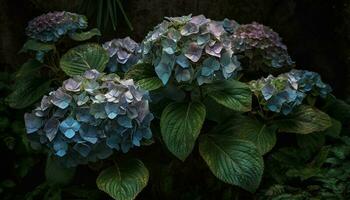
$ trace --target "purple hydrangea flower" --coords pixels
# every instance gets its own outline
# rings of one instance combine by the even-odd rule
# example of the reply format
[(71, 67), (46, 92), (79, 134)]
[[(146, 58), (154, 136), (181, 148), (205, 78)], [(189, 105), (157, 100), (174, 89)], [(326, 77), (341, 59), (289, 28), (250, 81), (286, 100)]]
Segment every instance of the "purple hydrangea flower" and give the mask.
[(291, 66), (295, 63), (291, 59), (287, 52), (287, 48), (282, 42), (282, 40), (278, 34), (268, 27), (258, 23), (254, 22), (253, 23), (244, 25), (240, 25), (235, 31), (232, 36), (233, 45), (233, 49), (235, 53), (242, 53), (246, 57), (256, 62), (260, 59), (259, 65), (266, 65), (273, 68), (279, 68), (287, 66)]
[(27, 26), (26, 31), (27, 36), (33, 39), (43, 42), (55, 42), (63, 36), (67, 34), (72, 33), (78, 30), (87, 28), (88, 24), (87, 25), (87, 20), (85, 16), (77, 14), (64, 11), (54, 11), (56, 12), (51, 12), (39, 16), (30, 21)]

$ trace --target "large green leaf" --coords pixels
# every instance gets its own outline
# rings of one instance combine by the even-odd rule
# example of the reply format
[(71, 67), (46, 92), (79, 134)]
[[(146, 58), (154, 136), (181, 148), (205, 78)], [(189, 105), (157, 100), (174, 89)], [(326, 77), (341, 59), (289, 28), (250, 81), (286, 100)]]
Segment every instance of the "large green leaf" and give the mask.
[(94, 69), (101, 72), (104, 70), (109, 58), (107, 51), (97, 44), (85, 44), (73, 48), (63, 55), (60, 61), (60, 67), (66, 74), (70, 76), (79, 75), (83, 73), (87, 70)]
[(239, 138), (249, 140), (253, 142), (256, 146), (261, 154), (265, 154), (271, 150), (275, 146), (276, 142), (276, 134), (274, 130), (261, 122), (257, 120), (244, 116), (233, 116), (232, 119), (226, 122), (224, 130), (220, 131), (224, 134), (235, 136)]
[(147, 169), (144, 165), (140, 160), (133, 159), (133, 160), (124, 161), (118, 164), (116, 162), (115, 166), (108, 168), (102, 171), (99, 175), (96, 181), (98, 188), (103, 191), (109, 194), (113, 198), (117, 200), (133, 200), (141, 191), (147, 184), (149, 177), (149, 173)]
[(314, 132), (324, 131), (332, 125), (331, 118), (325, 113), (313, 107), (305, 105), (300, 105), (294, 112), (282, 119), (276, 120), (275, 123), (278, 127), (281, 132), (285, 132), (303, 134), (308, 134)]
[(219, 133), (222, 135), (232, 136), (241, 139), (249, 140), (255, 144), (261, 154), (265, 154), (271, 150), (275, 146), (276, 142), (276, 128), (271, 127), (266, 124), (255, 119), (249, 117), (237, 112), (233, 112), (225, 121), (220, 121), (220, 124), (213, 129), (211, 133), (215, 134)]
[(157, 76), (154, 71), (154, 67), (152, 65), (145, 63), (140, 63), (133, 66), (126, 72), (125, 77), (127, 79), (132, 79), (143, 89), (151, 91), (159, 88), (163, 86), (162, 82), (161, 81)]
[(199, 149), (201, 155), (214, 175), (221, 180), (227, 183), (238, 186), (248, 191), (253, 192), (258, 188), (262, 177), (264, 165), (263, 159), (255, 145), (250, 141), (241, 139), (231, 136), (218, 134), (216, 135), (204, 135), (200, 138)]
[(210, 97), (220, 104), (221, 104), (226, 107), (236, 111), (246, 112), (251, 110), (252, 97), (251, 90), (250, 90), (248, 85), (244, 83), (234, 80), (223, 80), (221, 81), (217, 81), (211, 84), (207, 84), (204, 88), (205, 93)]
[(45, 175), (48, 182), (52, 184), (65, 185), (69, 183), (73, 178), (75, 174), (76, 168), (68, 168), (64, 166), (55, 158), (51, 156), (48, 156), (48, 158), (46, 162)]
[(95, 36), (101, 36), (101, 31), (100, 33), (99, 29), (95, 28), (88, 31), (84, 32), (75, 32), (69, 35), (70, 38), (76, 41), (83, 41), (88, 40)]
[(205, 118), (206, 112), (205, 107), (202, 103), (198, 102), (190, 102), (188, 103), (172, 103), (167, 106), (163, 111), (161, 116), (160, 125), (162, 137), (168, 149), (177, 157), (182, 160), (185, 160), (186, 158), (192, 151), (203, 124)]

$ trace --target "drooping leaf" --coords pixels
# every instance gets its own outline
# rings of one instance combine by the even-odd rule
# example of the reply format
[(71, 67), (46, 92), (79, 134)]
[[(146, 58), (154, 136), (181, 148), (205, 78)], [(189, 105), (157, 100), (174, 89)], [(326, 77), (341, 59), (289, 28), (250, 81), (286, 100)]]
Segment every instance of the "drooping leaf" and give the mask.
[(160, 125), (162, 137), (168, 149), (177, 157), (182, 160), (185, 160), (186, 158), (192, 151), (203, 124), (205, 118), (206, 112), (205, 107), (202, 103), (198, 102), (191, 102), (189, 103), (172, 103), (167, 106), (163, 111), (161, 118)]
[(251, 91), (248, 86), (244, 83), (234, 80), (224, 80), (222, 81), (218, 81), (211, 83), (213, 84), (208, 84), (204, 87), (205, 91), (208, 95), (210, 97), (219, 103), (233, 110), (237, 111), (246, 112), (251, 110), (252, 96)]
[(90, 30), (85, 32), (75, 32), (69, 35), (70, 38), (76, 41), (83, 41), (88, 40), (95, 36), (101, 36), (101, 33), (98, 28), (94, 28)]
[(63, 55), (60, 61), (60, 66), (63, 71), (69, 76), (80, 75), (86, 71), (86, 70), (95, 69), (100, 72), (104, 70), (109, 58), (107, 51), (97, 44), (85, 44), (73, 48)]
[(96, 181), (98, 188), (103, 191), (109, 194), (113, 199), (120, 200), (133, 200), (141, 191), (147, 184), (149, 177), (149, 173), (147, 169), (144, 165), (140, 160), (133, 159), (119, 163), (116, 163), (115, 166), (106, 169), (101, 172), (98, 177)]
[(65, 185), (69, 183), (73, 178), (75, 173), (76, 168), (68, 168), (62, 165), (58, 160), (51, 156), (48, 156), (48, 158), (46, 162), (45, 175), (48, 182), (52, 184)]
[(200, 138), (199, 149), (201, 155), (214, 175), (221, 180), (227, 183), (238, 186), (248, 191), (253, 192), (258, 188), (262, 177), (264, 165), (262, 157), (254, 144), (250, 141), (241, 139), (231, 136), (218, 134), (216, 135), (204, 135)]
[(275, 123), (278, 127), (281, 132), (285, 132), (303, 134), (308, 134), (314, 132), (323, 131), (330, 127), (332, 125), (331, 118), (325, 113), (313, 107), (305, 105), (301, 105), (294, 111), (289, 115), (282, 119), (276, 120)]
[(146, 63), (140, 63), (133, 66), (126, 72), (125, 77), (127, 79), (133, 79), (138, 85), (144, 89), (149, 91), (157, 89), (163, 86), (163, 85), (160, 79), (159, 79), (154, 71), (154, 67), (153, 66)]
[(48, 52), (55, 49), (55, 45), (54, 44), (50, 44), (37, 41), (38, 40), (28, 39), (20, 51), (21, 52), (35, 51)]

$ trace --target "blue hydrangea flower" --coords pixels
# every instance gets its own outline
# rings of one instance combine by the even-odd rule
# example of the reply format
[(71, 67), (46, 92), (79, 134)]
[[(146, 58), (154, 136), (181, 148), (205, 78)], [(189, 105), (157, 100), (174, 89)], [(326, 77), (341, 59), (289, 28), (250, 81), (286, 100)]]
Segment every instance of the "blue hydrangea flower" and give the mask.
[(294, 66), (294, 62), (291, 59), (287, 51), (287, 47), (282, 43), (282, 40), (278, 34), (268, 27), (258, 23), (254, 22), (253, 23), (244, 25), (240, 25), (235, 31), (232, 36), (233, 48), (235, 54), (243, 54), (244, 57), (254, 61), (254, 63), (258, 63), (258, 65), (265, 65), (274, 68), (278, 68), (290, 66)]
[(27, 36), (33, 39), (43, 42), (55, 42), (63, 36), (67, 34), (72, 33), (78, 30), (87, 28), (88, 24), (87, 25), (87, 20), (85, 16), (77, 14), (64, 11), (60, 12), (56, 10), (55, 12), (51, 12), (37, 17), (30, 21), (27, 26), (26, 31)]
[(138, 51), (139, 51), (139, 44), (137, 43), (129, 37), (125, 37), (127, 38), (119, 39), (114, 39), (103, 44), (103, 48), (107, 50), (109, 54), (110, 59), (108, 65), (107, 63), (107, 68), (109, 72), (116, 72), (118, 71), (125, 72), (133, 65), (137, 63), (140, 58)]
[(171, 78), (178, 82), (186, 82), (188, 83), (195, 82), (199, 85), (211, 82), (216, 79), (225, 79), (234, 78), (240, 69), (240, 63), (237, 58), (233, 53), (232, 48), (231, 34), (237, 29), (238, 25), (235, 21), (226, 19), (223, 21), (214, 21), (206, 18), (202, 15), (197, 16), (169, 17), (153, 29), (146, 37), (141, 44), (141, 62), (149, 63), (153, 65), (156, 73), (165, 86)]
[(46, 146), (65, 164), (69, 166), (74, 166), (107, 158), (115, 150), (126, 153), (132, 148), (141, 146), (143, 140), (151, 139), (152, 135), (150, 124), (153, 118), (148, 105), (149, 101), (148, 92), (142, 90), (136, 86), (132, 80), (120, 80), (118, 76), (114, 74), (107, 74), (100, 73), (95, 70), (91, 70), (84, 73), (84, 75), (74, 77), (65, 81), (61, 87), (44, 97), (37, 107), (30, 113), (26, 113), (24, 116), (28, 137), (34, 146), (40, 144)]
[(289, 114), (293, 109), (295, 107), (301, 104), (306, 96), (309, 95), (325, 97), (332, 91), (331, 87), (323, 82), (322, 81), (320, 75), (314, 72), (309, 71), (305, 70), (291, 70), (290, 72), (282, 74), (276, 77), (270, 75), (266, 78), (259, 79), (250, 82), (250, 87), (258, 99), (260, 104), (264, 106), (265, 109), (270, 111), (279, 113), (281, 112), (285, 115)]

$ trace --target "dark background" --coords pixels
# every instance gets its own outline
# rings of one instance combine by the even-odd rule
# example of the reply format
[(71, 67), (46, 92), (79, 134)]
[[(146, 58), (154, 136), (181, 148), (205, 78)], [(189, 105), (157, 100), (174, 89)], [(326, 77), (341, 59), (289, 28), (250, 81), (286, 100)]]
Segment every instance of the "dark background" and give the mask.
[[(134, 28), (132, 32), (126, 25), (121, 15), (118, 20), (117, 31), (109, 30), (104, 31), (103, 41), (128, 35), (140, 42), (147, 32), (162, 20), (164, 16), (180, 16), (190, 14), (203, 14), (209, 18), (220, 20), (224, 18), (234, 19), (242, 24), (256, 21), (269, 26), (279, 33), (288, 47), (292, 58), (296, 61), (297, 68), (307, 69), (319, 72), (325, 81), (331, 84), (337, 96), (344, 99), (349, 98), (350, 84), (350, 63), (349, 59), (350, 53), (349, 47), (350, 33), (350, 5), (347, 0), (263, 0), (179, 0), (131, 0), (123, 1), (126, 12)], [(1, 0), (0, 7), (0, 58), (1, 70), (8, 71), (13, 71), (25, 60), (22, 54), (16, 54), (26, 39), (24, 31), (28, 21), (34, 17), (48, 11), (59, 10), (68, 10), (79, 12), (78, 5), (80, 0)], [(96, 19), (89, 19), (91, 27), (95, 25)]]

